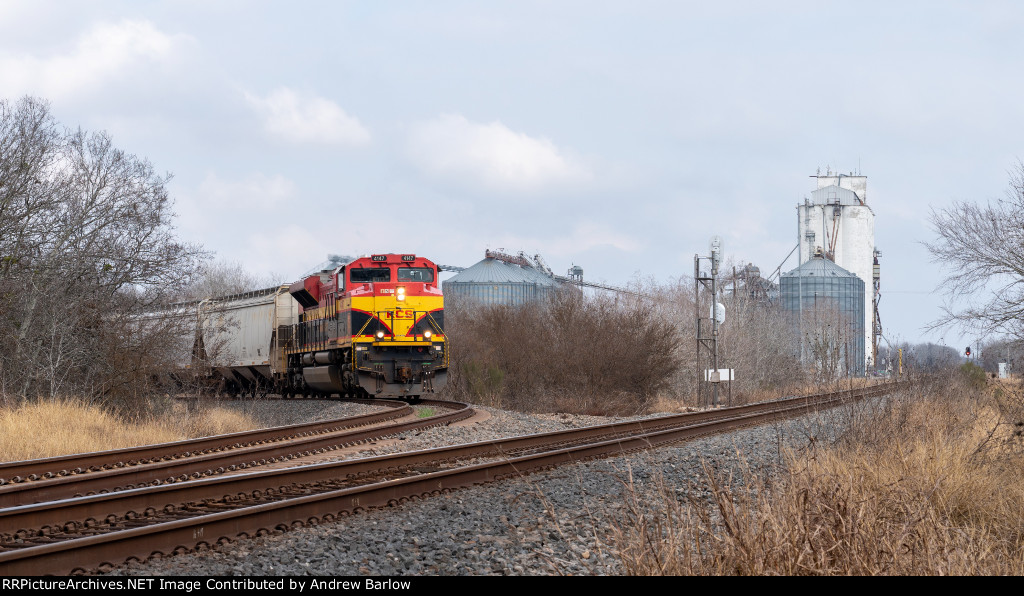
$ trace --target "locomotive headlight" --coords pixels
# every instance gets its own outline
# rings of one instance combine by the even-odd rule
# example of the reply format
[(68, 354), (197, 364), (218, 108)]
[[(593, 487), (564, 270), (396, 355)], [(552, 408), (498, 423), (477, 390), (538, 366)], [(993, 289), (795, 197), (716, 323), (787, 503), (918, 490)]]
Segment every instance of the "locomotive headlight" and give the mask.
[(429, 339), (432, 335), (431, 331), (427, 330), (426, 329), (423, 333), (423, 337), (426, 339)]
[(378, 332), (377, 330), (376, 336), (378, 339), (382, 339), (383, 338), (385, 334), (383, 330), (379, 330)]
[(397, 290), (397, 296), (396, 296), (398, 301), (404, 301), (406, 296), (405, 295), (405, 288), (403, 287), (398, 287)]

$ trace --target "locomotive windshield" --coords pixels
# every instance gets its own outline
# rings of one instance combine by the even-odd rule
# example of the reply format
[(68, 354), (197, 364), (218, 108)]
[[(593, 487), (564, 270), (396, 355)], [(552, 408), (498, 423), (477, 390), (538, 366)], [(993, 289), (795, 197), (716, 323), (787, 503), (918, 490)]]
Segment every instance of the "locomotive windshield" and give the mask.
[(422, 267), (398, 267), (398, 282), (421, 282), (430, 283), (434, 281), (434, 274), (432, 268)]
[(382, 267), (384, 268), (355, 268), (349, 270), (351, 283), (367, 283), (390, 282), (390, 268)]

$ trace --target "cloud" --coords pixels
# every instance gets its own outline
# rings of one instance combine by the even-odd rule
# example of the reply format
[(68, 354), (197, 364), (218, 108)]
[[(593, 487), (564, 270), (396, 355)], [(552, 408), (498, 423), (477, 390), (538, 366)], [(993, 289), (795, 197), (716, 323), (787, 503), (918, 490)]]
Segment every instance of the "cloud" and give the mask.
[(630, 253), (638, 251), (641, 247), (641, 243), (631, 236), (616, 229), (616, 227), (603, 222), (583, 221), (573, 226), (570, 236), (559, 239), (551, 244), (552, 248), (556, 251), (568, 254), (581, 251), (587, 251), (599, 248), (610, 248), (620, 251)]
[(522, 250), (531, 255), (539, 251), (544, 258), (559, 260), (568, 259), (586, 252), (604, 250), (622, 253), (635, 253), (645, 248), (644, 242), (604, 222), (590, 221), (582, 221), (569, 226), (559, 234), (542, 234), (508, 231), (492, 235), (486, 233), (480, 234), (470, 231), (458, 240), (458, 244), (462, 246), (484, 245), (511, 253), (515, 253)]
[[(301, 195), (296, 182), (284, 176), (252, 172), (236, 177), (225, 177), (209, 171), (202, 180), (175, 193), (178, 226), (186, 240), (197, 242), (217, 254), (218, 258), (242, 263), (252, 272), (262, 274), (268, 271), (286, 271), (287, 255), (295, 256), (290, 252), (273, 255), (289, 242), (305, 246), (312, 240), (312, 236), (287, 236), (284, 231), (286, 216), (282, 219), (279, 215), (301, 212)], [(303, 242), (295, 242), (295, 238), (302, 238)]]
[(171, 62), (194, 41), (190, 36), (179, 34), (169, 35), (160, 31), (148, 21), (123, 20), (117, 23), (99, 23), (80, 36), (70, 51), (45, 57), (0, 52), (0, 85), (8, 95), (19, 94), (37, 94), (50, 98), (72, 97), (87, 91), (104, 89), (105, 85), (115, 80), (132, 80), (138, 72), (153, 65)]
[(303, 97), (294, 91), (283, 87), (275, 90), (265, 97), (261, 97), (245, 92), (246, 100), (263, 119), (265, 129), (270, 133), (296, 143), (312, 143), (357, 146), (368, 143), (371, 138), (369, 131), (355, 118), (346, 113), (339, 105), (325, 98), (314, 96)]
[(267, 210), (296, 197), (296, 187), (292, 181), (280, 175), (270, 177), (260, 173), (252, 174), (241, 180), (231, 181), (222, 179), (210, 172), (199, 186), (198, 195), (203, 204), (212, 209), (241, 208)]
[(447, 114), (412, 126), (407, 147), (409, 157), (418, 168), (428, 175), (450, 180), (470, 182), (492, 190), (518, 192), (543, 190), (580, 184), (592, 178), (591, 172), (546, 138), (536, 138), (512, 130), (499, 121), (484, 124), (472, 123), (461, 115)]
[(297, 199), (298, 193), (294, 182), (280, 175), (270, 176), (259, 173), (253, 173), (236, 180), (224, 179), (211, 172), (197, 185), (176, 192), (175, 210), (178, 215), (179, 226), (184, 230), (189, 230), (197, 240), (203, 238), (222, 240), (225, 222), (229, 222), (233, 230), (248, 229), (262, 225), (268, 220), (267, 214), (278, 210), (286, 213), (292, 207), (281, 207), (282, 203), (292, 205)]

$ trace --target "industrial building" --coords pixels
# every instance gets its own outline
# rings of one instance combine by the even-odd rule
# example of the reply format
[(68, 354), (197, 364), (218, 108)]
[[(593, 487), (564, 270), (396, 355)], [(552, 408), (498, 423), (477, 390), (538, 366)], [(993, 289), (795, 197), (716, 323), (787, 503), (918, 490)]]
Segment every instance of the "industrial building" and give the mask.
[(866, 349), (862, 353), (865, 370), (870, 370), (877, 361), (877, 343), (882, 331), (878, 312), (878, 300), (880, 296), (880, 284), (878, 259), (880, 252), (875, 248), (874, 231), (875, 215), (867, 201), (867, 177), (859, 174), (840, 174), (829, 170), (823, 175), (819, 172), (813, 176), (817, 187), (803, 203), (797, 205), (798, 217), (798, 252), (800, 264), (808, 263), (820, 255), (863, 281), (861, 305), (863, 312), (861, 328)]

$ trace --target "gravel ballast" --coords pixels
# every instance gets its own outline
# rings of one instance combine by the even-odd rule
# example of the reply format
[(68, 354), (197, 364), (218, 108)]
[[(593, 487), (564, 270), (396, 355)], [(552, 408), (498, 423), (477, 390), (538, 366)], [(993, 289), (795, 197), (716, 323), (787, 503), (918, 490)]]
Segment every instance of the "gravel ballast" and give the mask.
[[(626, 484), (631, 483), (639, 493), (664, 484), (681, 496), (702, 496), (705, 465), (722, 475), (771, 477), (779, 468), (784, 449), (799, 449), (828, 437), (842, 426), (843, 413), (833, 410), (626, 456), (582, 463), (388, 508), (373, 510), (328, 524), (297, 529), (281, 534), (235, 541), (212, 551), (184, 554), (116, 568), (112, 574), (140, 575), (259, 576), (308, 575), (340, 576), (465, 575), (615, 575), (625, 573), (621, 562), (604, 538), (622, 518)], [(477, 406), (489, 416), (482, 421), (432, 428), (365, 447), (359, 457), (584, 426), (623, 419), (559, 415), (534, 416)], [(291, 402), (282, 402), (293, 408), (287, 417), (307, 419), (360, 414), (355, 404), (324, 402), (303, 404), (301, 415)]]

